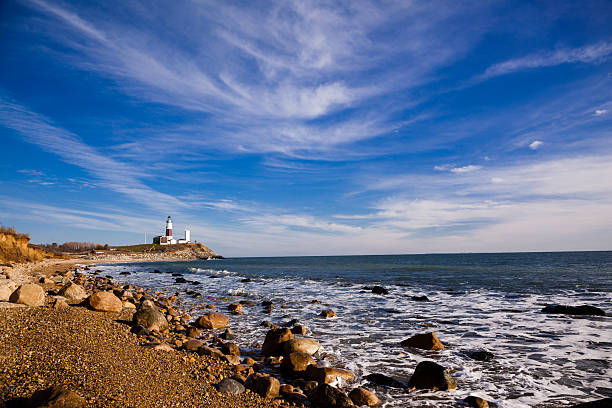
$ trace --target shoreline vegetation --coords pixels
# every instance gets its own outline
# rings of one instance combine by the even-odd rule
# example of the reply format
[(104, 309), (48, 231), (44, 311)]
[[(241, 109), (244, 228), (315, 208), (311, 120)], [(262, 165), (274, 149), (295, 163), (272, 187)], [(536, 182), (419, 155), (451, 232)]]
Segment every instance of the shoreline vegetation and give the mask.
[[(210, 305), (203, 304), (195, 317), (182, 310), (180, 294), (170, 295), (159, 290), (118, 284), (95, 269), (95, 263), (192, 260), (220, 257), (201, 243), (159, 248), (148, 244), (97, 250), (71, 257), (48, 254), (45, 258), (4, 264), (0, 269), (0, 408), (25, 407), (249, 407), (291, 406), (336, 407), (376, 406), (382, 403), (371, 390), (351, 385), (356, 375), (344, 369), (320, 365), (315, 359), (320, 343), (306, 336), (308, 329), (297, 322), (290, 327), (279, 327), (265, 321), (269, 330), (259, 350), (241, 350), (235, 343), (230, 321), (240, 318), (241, 310), (256, 304), (246, 300), (231, 304), (227, 310), (218, 311), (214, 305), (216, 299), (209, 296)], [(458, 386), (452, 375), (440, 365), (430, 361), (423, 361), (417, 365), (407, 384), (381, 374), (372, 374), (366, 377), (370, 384), (403, 388), (408, 392), (423, 388), (447, 393)], [(433, 332), (414, 336), (402, 342), (402, 346), (435, 351), (445, 347)], [(496, 405), (473, 395), (458, 402), (458, 406), (487, 407)], [(609, 406), (609, 399), (574, 407)], [(335, 317), (334, 310), (324, 310), (319, 318)], [(376, 286), (371, 290), (384, 296), (384, 288)], [(269, 302), (261, 306), (271, 309), (275, 306)], [(550, 313), (567, 313), (567, 310), (555, 310)], [(14, 242), (30, 239), (25, 235)]]

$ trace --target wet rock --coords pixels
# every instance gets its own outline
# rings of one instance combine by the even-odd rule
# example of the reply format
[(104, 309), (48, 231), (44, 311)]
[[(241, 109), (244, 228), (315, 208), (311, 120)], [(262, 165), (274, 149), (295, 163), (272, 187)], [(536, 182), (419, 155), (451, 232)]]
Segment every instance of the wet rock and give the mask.
[(131, 332), (139, 336), (149, 336), (150, 334), (150, 333), (147, 329), (142, 326), (136, 325), (131, 330)]
[(295, 352), (305, 353), (311, 355), (315, 354), (321, 347), (321, 344), (316, 341), (317, 340), (300, 338), (301, 339), (292, 339), (285, 342), (283, 348), (285, 353), (289, 354)]
[(285, 341), (292, 340), (294, 337), (292, 332), (287, 328), (281, 328), (277, 329), (272, 329), (267, 332), (261, 351), (263, 355), (279, 354), (282, 350), (282, 345)]
[(256, 303), (252, 301), (246, 300), (240, 300), (242, 301), (238, 302), (244, 306), (251, 307), (256, 305)]
[(225, 340), (235, 340), (236, 338), (236, 336), (230, 328), (227, 328), (219, 337)]
[(219, 350), (218, 349), (206, 346), (201, 346), (197, 351), (199, 355), (206, 356), (214, 357), (225, 361), (225, 357), (223, 353)]
[(168, 322), (163, 313), (161, 313), (153, 303), (149, 301), (142, 302), (137, 311), (133, 314), (132, 323), (135, 325), (139, 325), (149, 330), (162, 331), (168, 329)]
[(28, 405), (31, 407), (42, 408), (81, 408), (86, 406), (86, 402), (85, 399), (73, 391), (58, 387), (52, 387), (40, 391), (36, 391), (31, 398)]
[(233, 313), (239, 313), (242, 311), (243, 305), (240, 303), (233, 303), (228, 306), (228, 310)]
[(475, 408), (488, 408), (490, 407), (489, 402), (479, 397), (475, 396), (469, 396), (464, 399), (464, 402), (467, 406)]
[(340, 379), (347, 383), (354, 381), (355, 375), (351, 372), (347, 370), (335, 368), (327, 367), (319, 367), (315, 365), (309, 365), (306, 369), (305, 376), (306, 374), (306, 378), (322, 383), (328, 384)]
[(381, 402), (379, 398), (372, 392), (361, 387), (354, 389), (348, 394), (349, 397), (356, 406), (366, 406), (371, 407), (379, 405)]
[(422, 361), (417, 366), (408, 383), (408, 387), (414, 387), (418, 389), (430, 389), (435, 391), (440, 390), (448, 390), (457, 388), (456, 382), (454, 379), (443, 366), (431, 361)]
[(240, 364), (240, 358), (239, 356), (227, 354), (228, 355), (224, 355), (225, 361), (226, 361), (230, 364), (236, 366)]
[(301, 335), (305, 335), (307, 332), (306, 328), (303, 325), (297, 324), (291, 328), (292, 333), (294, 334)]
[(374, 286), (371, 291), (374, 294), (381, 295), (385, 295), (389, 293), (388, 290), (381, 286)]
[(162, 272), (156, 269), (152, 271), (152, 273), (161, 274)]
[(119, 312), (123, 309), (123, 305), (120, 299), (115, 296), (112, 292), (98, 292), (89, 296), (88, 301), (89, 306), (94, 310), (98, 311), (111, 312)]
[(261, 305), (264, 307), (268, 307), (273, 306), (273, 302), (271, 301), (262, 301)]
[(263, 327), (265, 327), (273, 329), (277, 329), (278, 327), (277, 325), (269, 321), (266, 320), (259, 324)]
[(322, 384), (310, 392), (308, 399), (314, 407), (325, 408), (349, 408), (354, 407), (352, 400), (343, 392), (340, 390), (327, 384)]
[(69, 301), (74, 301), (76, 302), (81, 301), (87, 297), (87, 294), (83, 287), (79, 285), (72, 282), (69, 282), (61, 288), (58, 294), (64, 297)]
[(25, 284), (18, 287), (9, 297), (9, 301), (13, 303), (22, 304), (29, 306), (43, 306), (45, 298), (45, 293), (42, 287), (36, 284)]
[(240, 350), (238, 346), (236, 344), (232, 343), (226, 343), (221, 346), (221, 350), (225, 355), (240, 356)]
[(438, 339), (433, 332), (429, 332), (431, 333), (419, 334), (413, 336), (408, 339), (402, 341), (400, 344), (403, 347), (412, 347), (427, 350), (431, 350), (435, 351), (444, 349), (443, 345)]
[(552, 305), (544, 307), (541, 311), (544, 313), (549, 314), (556, 314), (579, 315), (584, 315), (605, 316), (606, 314), (603, 310), (593, 306), (587, 305), (576, 306), (560, 305)]
[(606, 398), (598, 400), (583, 403), (571, 406), (570, 408), (608, 408), (612, 407), (612, 398)]
[(189, 281), (181, 277), (177, 278), (175, 280), (176, 283), (189, 283)]
[(316, 365), (315, 361), (309, 354), (300, 352), (292, 352), (283, 358), (280, 366), (281, 372), (284, 376), (303, 375), (306, 371), (307, 367), (311, 365)]
[(201, 332), (200, 331), (197, 327), (191, 326), (187, 328), (187, 333), (186, 331), (187, 336), (193, 338), (197, 338), (201, 336)]
[(274, 398), (278, 397), (280, 389), (280, 382), (276, 378), (264, 375), (259, 373), (255, 373), (248, 377), (245, 386), (259, 395), (264, 398)]
[(244, 385), (234, 379), (230, 378), (226, 378), (219, 382), (216, 386), (217, 390), (222, 393), (240, 394), (245, 391)]
[(478, 361), (482, 361), (484, 362), (493, 360), (495, 357), (493, 353), (483, 350), (477, 350), (473, 351), (470, 351), (466, 353), (468, 357), (474, 360)]
[(406, 388), (405, 384), (402, 383), (393, 378), (383, 374), (378, 373), (374, 373), (366, 376), (364, 378), (371, 383), (378, 385), (394, 388)]
[(225, 328), (229, 323), (228, 317), (221, 313), (213, 312), (209, 312), (197, 319), (196, 324), (198, 326), (205, 329), (216, 329)]
[(307, 397), (303, 394), (299, 392), (294, 391), (292, 392), (288, 392), (284, 394), (283, 393), (283, 398), (287, 401), (293, 403), (299, 404), (303, 404), (307, 402)]
[(244, 278), (243, 280), (242, 278), (240, 282), (243, 283), (249, 283), (253, 281), (249, 278)]
[(188, 351), (196, 351), (206, 343), (203, 340), (191, 339), (182, 344), (182, 348)]
[(427, 296), (423, 295), (424, 296), (411, 296), (411, 300), (415, 301), (424, 302), (429, 302), (430, 300)]
[(336, 317), (337, 315), (333, 310), (329, 309), (327, 310), (325, 310), (320, 313), (319, 316), (323, 318), (329, 318)]

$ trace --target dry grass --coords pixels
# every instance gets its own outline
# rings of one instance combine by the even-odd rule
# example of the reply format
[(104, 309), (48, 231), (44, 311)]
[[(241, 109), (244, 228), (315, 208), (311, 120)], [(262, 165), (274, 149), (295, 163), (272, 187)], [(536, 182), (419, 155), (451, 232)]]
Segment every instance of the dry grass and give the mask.
[(30, 240), (30, 238), (29, 234), (19, 233), (13, 228), (0, 225), (0, 233), (2, 234), (11, 235), (15, 237), (17, 239), (25, 239)]

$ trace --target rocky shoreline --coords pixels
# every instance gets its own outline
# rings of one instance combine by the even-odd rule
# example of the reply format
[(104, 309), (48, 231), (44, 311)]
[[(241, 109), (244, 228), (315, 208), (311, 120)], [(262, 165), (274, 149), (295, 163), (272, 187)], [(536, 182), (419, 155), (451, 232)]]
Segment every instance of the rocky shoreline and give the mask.
[[(457, 387), (457, 383), (444, 367), (432, 361), (422, 361), (415, 368), (407, 384), (381, 374), (370, 374), (365, 378), (373, 388), (352, 387), (356, 375), (342, 367), (332, 367), (318, 359), (319, 343), (306, 335), (309, 330), (295, 321), (289, 327), (278, 327), (269, 322), (263, 322), (269, 329), (260, 348), (243, 350), (234, 342), (235, 336), (230, 327), (230, 319), (239, 318), (243, 308), (259, 306), (247, 300), (231, 304), (222, 312), (217, 311), (214, 304), (203, 306), (209, 310), (192, 317), (180, 309), (180, 294), (170, 295), (132, 285), (121, 285), (102, 275), (92, 266), (76, 266), (79, 259), (5, 269), (0, 275), (0, 358), (0, 407), (35, 406), (133, 406), (137, 407), (194, 406), (260, 407), (267, 406), (298, 406), (335, 407), (376, 406), (382, 403), (372, 390), (376, 387), (398, 387), (410, 392), (419, 389), (447, 392)], [(445, 348), (433, 332), (415, 334), (400, 345), (435, 352)], [(473, 395), (457, 403), (461, 406), (487, 407), (495, 404)], [(334, 318), (336, 313), (330, 309), (321, 311), (320, 319)], [(271, 310), (274, 306), (270, 301), (260, 305)], [(371, 291), (383, 295), (382, 288), (376, 287)], [(569, 311), (557, 308), (552, 313)], [(61, 405), (64, 400), (73, 402)]]

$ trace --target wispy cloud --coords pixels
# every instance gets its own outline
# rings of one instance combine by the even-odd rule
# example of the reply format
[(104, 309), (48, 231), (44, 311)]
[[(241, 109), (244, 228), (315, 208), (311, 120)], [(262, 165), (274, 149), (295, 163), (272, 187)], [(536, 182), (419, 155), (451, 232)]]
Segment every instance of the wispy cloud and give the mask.
[(450, 169), (450, 172), (455, 173), (467, 173), (476, 171), (481, 169), (482, 167), (483, 166), (475, 165), (465, 165), (467, 166), (457, 167)]
[(596, 109), (594, 112), (595, 115), (598, 116), (604, 115), (608, 113), (608, 109)]
[(610, 58), (612, 54), (612, 43), (608, 42), (599, 43), (576, 48), (564, 48), (553, 51), (548, 51), (532, 54), (493, 65), (486, 69), (484, 73), (480, 78), (484, 79), (526, 70), (544, 67), (555, 66), (568, 63), (600, 63)]
[(76, 135), (66, 130), (53, 125), (47, 118), (34, 112), (6, 97), (0, 95), (0, 124), (15, 131), (24, 141), (35, 145), (46, 151), (54, 154), (67, 163), (80, 167), (98, 180), (98, 184), (113, 191), (118, 192), (142, 204), (155, 208), (165, 208), (169, 205), (176, 207), (184, 207), (184, 204), (175, 198), (166, 194), (158, 192), (142, 183), (139, 179), (142, 173), (129, 165), (116, 161), (99, 152), (94, 148), (86, 144)]
[(542, 147), (544, 143), (542, 141), (536, 140), (529, 144), (529, 148), (532, 150), (537, 150)]

